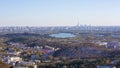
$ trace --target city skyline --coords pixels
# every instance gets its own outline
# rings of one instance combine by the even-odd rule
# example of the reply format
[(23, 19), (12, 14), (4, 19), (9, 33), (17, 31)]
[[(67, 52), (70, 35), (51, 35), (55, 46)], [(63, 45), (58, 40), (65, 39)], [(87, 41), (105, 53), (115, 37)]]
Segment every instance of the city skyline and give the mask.
[(120, 4), (120, 0), (85, 0), (59, 0), (61, 1), (55, 0), (20, 0), (21, 1), (15, 0), (6, 0), (2, 1), (2, 0), (0, 2), (0, 9), (1, 7), (0, 16), (0, 26), (74, 26), (78, 24), (78, 21), (80, 25), (84, 25), (84, 24), (88, 25), (101, 26), (120, 26), (120, 13), (119, 15), (120, 9), (119, 10)]

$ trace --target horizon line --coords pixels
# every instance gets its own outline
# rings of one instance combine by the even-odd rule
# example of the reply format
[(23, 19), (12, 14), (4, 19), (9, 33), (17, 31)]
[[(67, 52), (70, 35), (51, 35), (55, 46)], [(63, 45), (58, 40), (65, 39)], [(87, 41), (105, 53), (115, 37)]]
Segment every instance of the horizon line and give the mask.
[(80, 26), (76, 25), (67, 25), (61, 26), (63, 25), (57, 26), (52, 25), (54, 26), (25, 26), (27, 25), (19, 26), (0, 26), (1, 27), (75, 27), (86, 26), (99, 27), (120, 27), (120, 25), (88, 25), (84, 24), (86, 25), (78, 25)]

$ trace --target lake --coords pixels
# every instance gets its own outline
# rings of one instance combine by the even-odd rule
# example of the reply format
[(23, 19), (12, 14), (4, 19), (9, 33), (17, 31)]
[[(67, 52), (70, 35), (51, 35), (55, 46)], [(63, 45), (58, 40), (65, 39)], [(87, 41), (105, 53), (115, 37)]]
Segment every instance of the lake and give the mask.
[(77, 36), (71, 33), (58, 33), (57, 34), (53, 34), (49, 35), (52, 37), (59, 38), (69, 38)]

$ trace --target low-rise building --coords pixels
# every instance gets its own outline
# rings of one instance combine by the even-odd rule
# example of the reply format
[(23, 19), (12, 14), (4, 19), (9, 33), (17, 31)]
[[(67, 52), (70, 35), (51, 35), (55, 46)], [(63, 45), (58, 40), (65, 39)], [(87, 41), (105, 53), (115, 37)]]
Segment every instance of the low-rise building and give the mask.
[(7, 57), (3, 60), (8, 63), (13, 62), (21, 62), (22, 60), (22, 58), (18, 57)]

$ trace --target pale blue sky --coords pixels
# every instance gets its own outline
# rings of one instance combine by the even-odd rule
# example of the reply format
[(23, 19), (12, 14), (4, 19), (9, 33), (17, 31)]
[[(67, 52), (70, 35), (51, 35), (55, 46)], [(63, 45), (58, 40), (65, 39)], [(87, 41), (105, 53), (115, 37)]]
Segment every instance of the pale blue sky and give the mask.
[(107, 26), (111, 25), (115, 25), (120, 26), (120, 0), (0, 0), (0, 26), (63, 26), (76, 25), (79, 20), (80, 24), (93, 25), (107, 25)]

